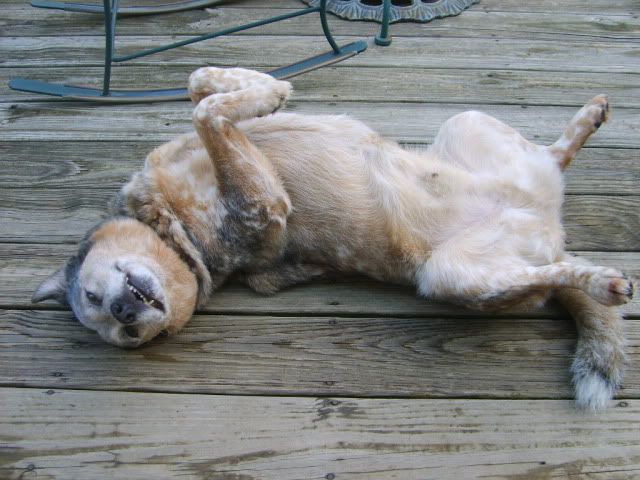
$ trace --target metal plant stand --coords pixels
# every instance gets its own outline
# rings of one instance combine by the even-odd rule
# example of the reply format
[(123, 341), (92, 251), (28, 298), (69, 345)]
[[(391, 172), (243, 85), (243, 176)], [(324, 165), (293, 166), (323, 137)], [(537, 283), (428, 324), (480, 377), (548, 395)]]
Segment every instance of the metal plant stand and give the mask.
[[(78, 100), (113, 103), (147, 102), (188, 99), (187, 88), (144, 90), (116, 90), (110, 88), (111, 68), (114, 62), (119, 63), (225, 35), (308, 14), (319, 13), (322, 29), (326, 39), (331, 47), (330, 51), (269, 72), (273, 76), (280, 79), (285, 79), (328, 65), (347, 59), (365, 50), (368, 44), (364, 41), (356, 41), (340, 47), (331, 35), (327, 20), (327, 0), (320, 0), (318, 5), (236, 27), (198, 36), (185, 40), (120, 56), (114, 55), (117, 17), (125, 15), (145, 15), (159, 13), (165, 13), (204, 7), (218, 2), (210, 0), (193, 0), (180, 3), (153, 7), (119, 7), (119, 0), (103, 0), (104, 7), (88, 4), (33, 0), (32, 7), (58, 9), (77, 12), (103, 14), (105, 27), (105, 51), (103, 84), (101, 89), (83, 87), (45, 82), (20, 78), (11, 80), (9, 84), (11, 89)], [(383, 0), (388, 4), (390, 0)]]

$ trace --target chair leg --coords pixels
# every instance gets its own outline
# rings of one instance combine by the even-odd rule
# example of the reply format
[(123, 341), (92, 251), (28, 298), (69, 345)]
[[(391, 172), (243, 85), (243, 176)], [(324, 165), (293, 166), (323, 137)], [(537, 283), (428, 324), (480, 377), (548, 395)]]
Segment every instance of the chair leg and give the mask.
[(382, 26), (379, 35), (376, 36), (374, 40), (377, 45), (382, 46), (389, 46), (393, 40), (389, 34), (390, 13), (391, 9), (391, 0), (384, 0), (383, 11)]
[(118, 0), (103, 0), (104, 6), (105, 38), (105, 51), (104, 70), (102, 95), (105, 96), (109, 95), (111, 75), (111, 69), (113, 61), (113, 55), (118, 8)]
[(328, 42), (336, 54), (340, 54), (340, 48), (334, 40), (329, 28), (327, 19), (326, 0), (321, 0), (319, 10), (323, 32)]

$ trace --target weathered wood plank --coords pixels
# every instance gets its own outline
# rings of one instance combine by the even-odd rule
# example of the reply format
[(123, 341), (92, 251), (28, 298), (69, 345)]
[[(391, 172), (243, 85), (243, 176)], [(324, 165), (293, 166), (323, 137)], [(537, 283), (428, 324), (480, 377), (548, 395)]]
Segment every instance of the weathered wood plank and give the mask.
[(605, 413), (597, 416), (577, 412), (568, 401), (399, 400), (388, 399), (247, 397), (129, 393), (102, 393), (61, 390), (50, 391), (3, 389), (2, 430), (6, 436), (0, 451), (2, 462), (0, 473), (5, 479), (44, 478), (76, 479), (99, 478), (124, 479), (174, 478), (193, 479), (352, 479), (395, 478), (410, 479), (511, 478), (566, 478), (627, 479), (640, 475), (639, 440), (640, 406), (638, 401), (619, 402)]
[[(637, 13), (637, 5), (634, 0), (618, 0), (613, 3), (609, 0), (591, 0), (587, 3), (582, 0), (528, 0), (525, 4), (520, 0), (483, 0), (472, 8), (476, 10), (503, 12), (545, 13), (556, 10), (566, 13), (613, 15), (633, 15)], [(220, 5), (225, 7), (273, 10), (298, 8), (301, 0), (271, 0), (267, 3), (263, 0), (238, 0), (228, 2), (228, 6), (224, 2)], [(4, 4), (11, 8), (23, 4), (22, 0), (5, 0)], [(166, 0), (145, 0), (145, 5), (158, 5), (166, 4)], [(87, 0), (82, 3), (93, 3), (101, 5), (100, 0)]]
[[(630, 14), (611, 14), (606, 10), (596, 13), (566, 13), (562, 11), (546, 12), (506, 12), (488, 11), (476, 4), (459, 16), (437, 20), (427, 24), (409, 22), (392, 26), (393, 37), (410, 36), (466, 37), (488, 37), (586, 41), (595, 39), (628, 40), (640, 38), (640, 18)], [(271, 8), (246, 8), (236, 3), (210, 8), (157, 16), (150, 22), (138, 17), (121, 18), (118, 22), (118, 38), (128, 35), (143, 35), (154, 36), (161, 32), (177, 35), (199, 35), (261, 20), (277, 14), (289, 13), (301, 9), (302, 5), (298, 3), (291, 8), (275, 11)], [(104, 23), (98, 15), (86, 15), (81, 17), (76, 13), (35, 9), (25, 2), (5, 8), (6, 14), (0, 22), (0, 36), (60, 36), (63, 31), (66, 36), (103, 35)], [(241, 32), (240, 35), (280, 35), (284, 30), (290, 35), (317, 34), (321, 32), (319, 15), (313, 14)], [(353, 36), (373, 36), (380, 26), (369, 22), (350, 22), (333, 18), (329, 21), (333, 34)]]
[[(225, 316), (196, 315), (185, 329), (174, 337), (155, 341), (140, 349), (124, 350), (105, 344), (98, 336), (81, 325), (67, 312), (1, 310), (0, 315), (0, 360), (4, 366), (0, 373), (0, 386), (238, 394), (335, 395), (396, 397), (551, 398), (571, 398), (569, 371), (576, 335), (572, 321), (553, 319), (466, 318), (384, 318)], [(640, 360), (640, 320), (627, 319), (629, 361), (635, 366)], [(630, 368), (626, 375), (620, 398), (640, 398), (640, 369)]]
[[(0, 233), (0, 242), (45, 242), (50, 243), (75, 242), (91, 227), (106, 216), (108, 202), (118, 190), (110, 191), (99, 188), (80, 188), (73, 190), (51, 189), (11, 189), (5, 191), (0, 199), (0, 212), (2, 212), (3, 229)], [(567, 235), (568, 247), (572, 250), (620, 250), (629, 251), (640, 250), (640, 212), (637, 207), (639, 199), (637, 195), (624, 197), (571, 195), (566, 197), (564, 208), (564, 222)]]
[(567, 235), (567, 245), (570, 250), (640, 250), (640, 212), (638, 208), (638, 202), (640, 198), (626, 197), (567, 196), (563, 208), (563, 221)]
[[(169, 102), (157, 104), (124, 105), (93, 108), (86, 104), (66, 102), (0, 104), (0, 141), (60, 141), (64, 140), (83, 141), (133, 141), (144, 140), (158, 142), (171, 140), (178, 134), (192, 131), (191, 116), (192, 108), (189, 102)], [(431, 142), (444, 121), (456, 114), (471, 109), (481, 110), (516, 128), (528, 139), (540, 144), (549, 144), (557, 140), (571, 118), (577, 111), (576, 107), (460, 104), (337, 102), (315, 102), (293, 101), (287, 107), (288, 111), (307, 114), (347, 114), (364, 122), (383, 135), (402, 142), (415, 143)], [(617, 108), (613, 113), (611, 122), (589, 139), (588, 147), (640, 148), (640, 117), (638, 108)]]
[[(109, 192), (116, 192), (131, 175), (142, 167), (145, 156), (161, 142), (86, 142), (61, 141), (57, 142), (0, 142), (0, 157), (2, 161), (2, 174), (0, 178), (0, 189), (27, 189), (42, 188), (74, 191), (85, 188), (99, 188)], [(567, 193), (589, 195), (637, 195), (640, 182), (640, 149), (584, 148), (565, 174)]]
[[(603, 72), (599, 73), (458, 69), (443, 69), (363, 67), (345, 66), (323, 68), (293, 79), (296, 89), (294, 98), (298, 101), (432, 102), (437, 103), (455, 103), (580, 106), (597, 94), (606, 93), (614, 106), (640, 107), (640, 75)], [(45, 96), (11, 90), (8, 85), (10, 79), (19, 77), (45, 81), (101, 88), (102, 67), (49, 67), (45, 68), (18, 68), (0, 69), (0, 102), (42, 101)], [(189, 73), (200, 65), (195, 65), (131, 66), (116, 69), (112, 81), (112, 88), (184, 88)]]
[[(289, 315), (354, 315), (410, 317), (426, 317), (448, 315), (465, 317), (486, 315), (445, 304), (440, 304), (417, 298), (414, 289), (375, 282), (362, 278), (345, 278), (328, 282), (319, 281), (287, 289), (273, 296), (263, 296), (254, 293), (246, 287), (232, 283), (224, 287), (214, 295), (202, 312), (218, 314)], [(31, 308), (30, 297), (41, 281), (62, 265), (76, 252), (76, 246), (67, 244), (0, 244), (0, 305), (4, 308)], [(640, 252), (576, 252), (597, 264), (622, 269), (629, 275), (636, 278), (640, 277)], [(499, 315), (535, 318), (566, 318), (567, 314), (552, 304), (543, 310), (514, 309)], [(636, 298), (623, 309), (629, 317), (640, 318), (640, 298)], [(58, 309), (57, 303), (40, 304), (39, 308)]]
[[(606, 0), (590, 0), (587, 3), (582, 0), (533, 0), (525, 2), (518, 0), (481, 0), (478, 8), (488, 11), (519, 12), (530, 12), (542, 13), (560, 10), (566, 13), (583, 13), (624, 14), (633, 15), (637, 14), (637, 6), (633, 0), (624, 0), (613, 2)], [(277, 0), (273, 3), (277, 3), (280, 1), (285, 2), (288, 0)]]
[[(371, 48), (364, 54), (355, 56), (342, 65), (401, 67), (483, 69), (489, 65), (492, 69), (628, 73), (640, 73), (640, 65), (637, 60), (640, 47), (637, 41), (601, 41), (579, 42), (494, 38), (397, 37), (391, 46), (383, 48)], [(272, 35), (268, 36), (232, 36), (192, 45), (136, 60), (130, 64), (164, 65), (168, 63), (189, 65), (206, 63), (224, 66), (242, 66), (254, 68), (281, 66), (329, 50), (323, 36), (298, 36)], [(3, 56), (0, 60), (0, 67), (87, 66), (100, 66), (103, 61), (104, 38), (87, 36), (79, 41), (78, 37), (3, 37)], [(142, 36), (127, 36), (118, 41), (118, 53), (122, 54), (150, 47), (149, 38)], [(157, 44), (170, 43), (175, 37), (159, 36), (154, 38)], [(336, 36), (339, 42), (353, 41), (353, 37)]]

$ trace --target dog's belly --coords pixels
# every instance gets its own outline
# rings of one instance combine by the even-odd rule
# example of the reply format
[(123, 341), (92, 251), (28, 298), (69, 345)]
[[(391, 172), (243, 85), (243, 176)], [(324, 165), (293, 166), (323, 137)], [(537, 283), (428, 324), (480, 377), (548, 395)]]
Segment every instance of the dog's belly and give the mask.
[[(562, 250), (562, 231), (559, 215), (563, 189), (558, 175), (545, 166), (545, 160), (530, 152), (519, 159), (517, 149), (503, 161), (500, 168), (494, 167), (471, 171), (464, 162), (431, 150), (419, 153), (406, 151), (393, 142), (386, 141), (362, 123), (345, 117), (321, 117), (278, 114), (239, 124), (250, 139), (274, 165), (292, 202), (293, 209), (287, 221), (285, 255), (296, 261), (328, 265), (342, 272), (359, 272), (385, 281), (414, 283), (416, 270), (427, 261), (435, 250), (450, 247), (476, 250), (481, 255), (499, 255), (507, 249), (529, 259), (532, 265), (548, 263)], [(194, 135), (184, 137), (162, 147), (161, 161), (151, 160), (152, 165), (171, 170), (172, 184), (183, 204), (193, 198), (207, 207), (206, 220), (194, 215), (183, 216), (186, 223), (193, 216), (194, 225), (186, 225), (206, 248), (209, 228), (217, 229), (220, 215), (216, 184), (210, 177), (215, 175), (206, 152)], [(275, 264), (283, 259), (273, 258)]]
[(359, 272), (382, 280), (406, 283), (414, 283), (416, 269), (426, 261), (434, 250), (457, 238), (474, 237), (478, 251), (500, 254), (499, 248), (514, 249), (533, 263), (547, 263), (562, 250), (563, 236), (559, 213), (562, 196), (562, 185), (558, 175), (544, 165), (545, 160), (534, 153), (514, 150), (506, 167), (473, 172), (448, 158), (444, 162), (437, 154), (408, 152), (393, 142), (386, 141), (362, 123), (345, 117), (321, 117), (280, 114), (240, 124), (250, 138), (274, 164), (292, 201), (293, 209), (287, 224), (287, 253), (303, 261), (330, 265), (338, 270)]
[[(287, 253), (304, 262), (328, 265), (339, 271), (361, 273), (380, 280), (402, 283), (413, 282), (412, 266), (408, 264), (406, 253), (394, 238), (394, 228), (389, 219), (389, 213), (372, 191), (365, 175), (355, 169), (341, 169), (341, 174), (328, 179), (325, 175), (302, 174), (287, 169), (287, 175), (283, 175), (283, 181), (291, 199), (293, 209), (287, 221)], [(423, 244), (419, 249), (426, 249)]]
[[(362, 123), (345, 117), (323, 117), (279, 114), (266, 118), (240, 124), (251, 140), (274, 164), (291, 199), (293, 209), (287, 221), (287, 254), (300, 261), (328, 265), (340, 271), (362, 273), (377, 279), (402, 283), (413, 283), (414, 265), (407, 261), (409, 245), (394, 225), (393, 212), (400, 209), (395, 198), (384, 198), (397, 195), (397, 186), (380, 165), (395, 158), (388, 150), (403, 152), (396, 144), (384, 140)], [(428, 251), (428, 245), (411, 245), (412, 250)], [(386, 180), (387, 185), (381, 188), (379, 183)], [(411, 238), (413, 244), (418, 238)]]

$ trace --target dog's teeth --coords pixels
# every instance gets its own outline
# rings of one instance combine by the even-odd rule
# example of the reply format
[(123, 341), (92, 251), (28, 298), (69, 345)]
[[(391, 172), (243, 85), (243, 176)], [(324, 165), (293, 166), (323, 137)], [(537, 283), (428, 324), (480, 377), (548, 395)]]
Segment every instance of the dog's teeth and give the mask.
[(144, 303), (148, 306), (153, 307), (158, 303), (154, 298), (150, 298), (145, 295), (131, 284), (128, 275), (125, 279), (127, 284), (128, 289), (133, 293), (136, 298)]

